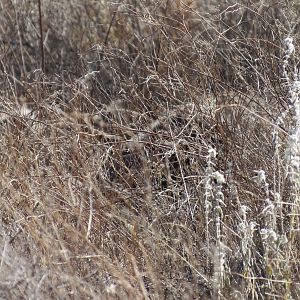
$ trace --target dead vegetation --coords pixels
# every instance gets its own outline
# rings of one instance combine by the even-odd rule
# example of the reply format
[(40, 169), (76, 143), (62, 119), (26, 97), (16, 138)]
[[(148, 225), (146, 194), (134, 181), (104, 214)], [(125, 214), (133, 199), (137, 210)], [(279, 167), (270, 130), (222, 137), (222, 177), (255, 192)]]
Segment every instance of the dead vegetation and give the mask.
[[(1, 0), (0, 5), (0, 127), (1, 227), (0, 298), (6, 299), (299, 299), (299, 203), (297, 138), (292, 139), (297, 129), (298, 24), (299, 8), (293, 1), (245, 1), (220, 3), (216, 1), (139, 1), (129, 0), (116, 2), (83, 0), (42, 1), (44, 67), (40, 46), (39, 15), (36, 1), (17, 1)], [(283, 40), (292, 36), (294, 48)]]

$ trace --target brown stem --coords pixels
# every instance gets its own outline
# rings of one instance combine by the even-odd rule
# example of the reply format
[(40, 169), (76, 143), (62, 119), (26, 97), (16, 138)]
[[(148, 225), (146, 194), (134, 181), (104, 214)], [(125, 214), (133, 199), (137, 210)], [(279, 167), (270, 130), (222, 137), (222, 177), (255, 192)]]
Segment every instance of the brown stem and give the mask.
[(41, 4), (41, 0), (38, 0), (39, 19), (40, 36), (40, 43), (41, 59), (41, 68), (44, 73), (45, 71), (45, 64), (44, 51), (43, 38), (43, 34), (42, 19)]

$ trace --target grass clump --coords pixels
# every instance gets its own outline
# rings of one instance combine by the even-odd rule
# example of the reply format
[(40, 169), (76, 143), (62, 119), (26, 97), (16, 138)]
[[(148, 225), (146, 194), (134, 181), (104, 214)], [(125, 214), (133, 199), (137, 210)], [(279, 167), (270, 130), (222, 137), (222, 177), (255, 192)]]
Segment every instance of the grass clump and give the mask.
[(121, 1), (114, 3), (106, 1), (75, 0), (54, 2), (46, 0), (41, 2), (41, 18), (36, 1), (11, 2), (1, 1), (0, 140), (1, 232), (0, 298), (78, 299), (299, 299), (299, 111), (298, 26), (299, 8), (296, 2), (230, 1), (220, 5), (218, 1)]

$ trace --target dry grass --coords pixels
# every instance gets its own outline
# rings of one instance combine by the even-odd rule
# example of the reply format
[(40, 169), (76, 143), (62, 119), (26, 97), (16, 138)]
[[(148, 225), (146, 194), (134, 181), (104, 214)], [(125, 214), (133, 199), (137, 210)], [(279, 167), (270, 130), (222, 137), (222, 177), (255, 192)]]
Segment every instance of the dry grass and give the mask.
[[(38, 7), (36, 1), (18, 1), (2, 0), (0, 12), (0, 125), (1, 227), (0, 298), (8, 299), (298, 299), (300, 295), (299, 260), (299, 212), (300, 204), (298, 131), (300, 127), (298, 101), (299, 5), (291, 1), (229, 1), (225, 5), (216, 1), (147, 1), (126, 0), (117, 2), (82, 0), (42, 1), (42, 21), (45, 67), (42, 61)], [(285, 41), (286, 37), (292, 37), (295, 51)]]

